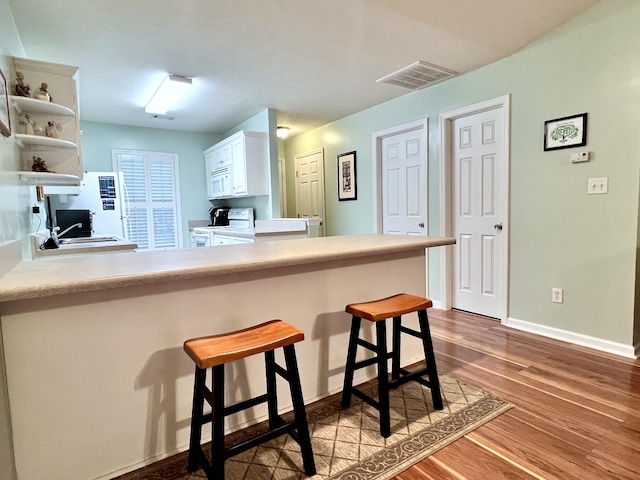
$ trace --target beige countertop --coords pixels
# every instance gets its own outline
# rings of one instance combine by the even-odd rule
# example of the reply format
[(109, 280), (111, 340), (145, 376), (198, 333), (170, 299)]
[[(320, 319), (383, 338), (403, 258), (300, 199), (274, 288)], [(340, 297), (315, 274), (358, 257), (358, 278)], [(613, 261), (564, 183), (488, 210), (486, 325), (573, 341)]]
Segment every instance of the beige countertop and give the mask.
[(196, 248), (165, 251), (122, 252), (117, 255), (103, 254), (59, 256), (30, 262), (21, 262), (0, 278), (0, 302), (58, 295), (78, 292), (114, 288), (250, 271), (376, 255), (405, 252), (423, 248), (454, 244), (454, 238), (386, 235), (367, 234), (361, 235), (309, 238), (210, 248)]

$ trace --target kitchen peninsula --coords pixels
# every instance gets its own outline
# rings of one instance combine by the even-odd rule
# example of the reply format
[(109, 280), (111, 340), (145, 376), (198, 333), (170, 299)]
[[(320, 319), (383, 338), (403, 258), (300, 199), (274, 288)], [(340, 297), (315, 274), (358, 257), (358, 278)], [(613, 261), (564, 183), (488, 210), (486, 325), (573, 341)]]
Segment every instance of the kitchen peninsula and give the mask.
[[(368, 300), (401, 292), (426, 295), (426, 249), (455, 243), (451, 238), (379, 235), (357, 235), (279, 241), (163, 252), (129, 252), (62, 257), (18, 264), (0, 279), (0, 313), (15, 456), (18, 478), (77, 479), (108, 479), (187, 448), (191, 407), (193, 365), (182, 349), (184, 339), (227, 332), (279, 317), (305, 331), (305, 340), (296, 347), (306, 403), (341, 390), (350, 320), (343, 307), (348, 303)], [(234, 364), (226, 371), (230, 402), (264, 390), (261, 360), (258, 356)], [(403, 346), (403, 364), (420, 359), (421, 345), (409, 338)], [(232, 427), (264, 418), (265, 411), (258, 408), (229, 419)], [(290, 399), (285, 385), (279, 385), (283, 411), (290, 409)], [(363, 370), (358, 382), (375, 376), (375, 368)]]

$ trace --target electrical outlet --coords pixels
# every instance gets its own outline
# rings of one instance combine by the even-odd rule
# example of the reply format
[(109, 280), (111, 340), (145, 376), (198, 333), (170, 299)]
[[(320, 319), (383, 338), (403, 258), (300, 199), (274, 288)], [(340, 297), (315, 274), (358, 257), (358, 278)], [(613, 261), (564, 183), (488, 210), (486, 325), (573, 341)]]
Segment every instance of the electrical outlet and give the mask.
[(554, 303), (558, 303), (562, 304), (563, 302), (563, 289), (559, 288), (552, 288), (552, 302)]
[(34, 206), (32, 206), (32, 214), (39, 214), (40, 212), (40, 207), (36, 205)]
[(608, 194), (608, 177), (599, 177), (597, 178), (588, 178), (588, 194)]

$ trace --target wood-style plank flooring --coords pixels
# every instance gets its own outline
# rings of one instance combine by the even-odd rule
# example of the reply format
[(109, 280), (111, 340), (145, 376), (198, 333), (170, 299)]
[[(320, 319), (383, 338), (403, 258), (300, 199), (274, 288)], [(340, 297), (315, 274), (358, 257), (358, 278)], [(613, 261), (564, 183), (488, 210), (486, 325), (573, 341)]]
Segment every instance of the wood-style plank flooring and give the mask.
[(640, 479), (640, 362), (565, 343), (504, 327), (496, 320), (461, 312), (429, 309), (429, 317), (439, 373), (448, 374), (466, 383), (476, 385), (514, 404), (514, 408), (398, 475), (394, 480), (531, 479), (574, 479), (579, 480)]

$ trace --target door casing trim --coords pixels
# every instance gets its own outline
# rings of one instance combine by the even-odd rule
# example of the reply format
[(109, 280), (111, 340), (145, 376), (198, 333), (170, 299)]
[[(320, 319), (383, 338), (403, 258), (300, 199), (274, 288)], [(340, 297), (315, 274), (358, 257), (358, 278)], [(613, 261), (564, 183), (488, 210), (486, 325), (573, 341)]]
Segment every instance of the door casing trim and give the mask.
[[(428, 151), (429, 147), (428, 142), (428, 118), (424, 118), (419, 120), (399, 125), (372, 133), (372, 150), (374, 157), (374, 170), (372, 173), (372, 179), (373, 183), (372, 190), (375, 196), (373, 204), (373, 233), (382, 233), (382, 153), (381, 148), (382, 140), (387, 137), (422, 129), (424, 136), (426, 158), (425, 159), (425, 169), (427, 190), (428, 192)], [(429, 221), (428, 194), (426, 209), (427, 214), (426, 229), (426, 234), (429, 235)]]
[[(428, 117), (400, 125), (372, 133), (372, 150), (374, 157), (372, 177), (374, 198), (373, 205), (373, 232), (378, 234), (382, 233), (382, 201), (383, 197), (382, 186), (382, 140), (387, 137), (422, 129), (423, 136), (425, 157), (425, 184), (427, 189), (426, 202), (425, 206), (426, 210), (425, 234), (429, 236), (429, 166)], [(425, 249), (425, 282), (426, 288), (425, 295), (429, 297), (429, 248)]]
[[(509, 188), (510, 170), (510, 95), (505, 95), (463, 107), (440, 114), (440, 189), (441, 221), (440, 230), (445, 237), (454, 237), (453, 226), (453, 190), (452, 159), (453, 151), (451, 141), (453, 130), (453, 120), (495, 109), (502, 109), (504, 130), (503, 132), (505, 161), (504, 170), (502, 174), (502, 181), (505, 188), (502, 207), (504, 214), (502, 235), (504, 235), (502, 252), (498, 252), (503, 258), (503, 287), (501, 292), (502, 302), (501, 323), (506, 324), (508, 317), (509, 266), (509, 247), (510, 217), (509, 204), (510, 192)], [(454, 247), (444, 247), (445, 252), (441, 257), (441, 288), (442, 308), (447, 310), (452, 308)]]

